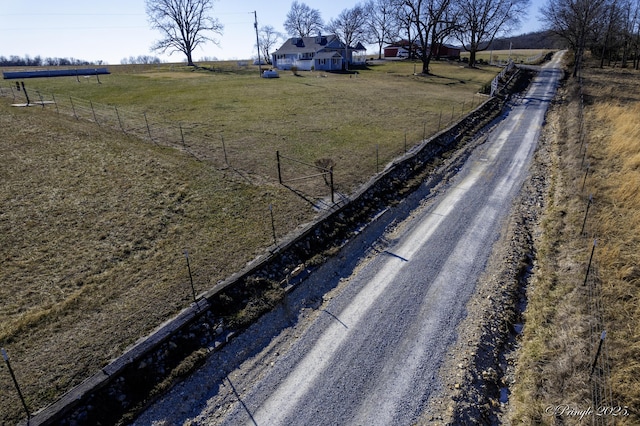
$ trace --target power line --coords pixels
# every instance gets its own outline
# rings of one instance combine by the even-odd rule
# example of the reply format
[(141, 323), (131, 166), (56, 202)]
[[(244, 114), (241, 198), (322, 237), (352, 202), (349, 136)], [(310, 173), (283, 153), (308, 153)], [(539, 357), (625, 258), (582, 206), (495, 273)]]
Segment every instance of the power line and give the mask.
[(80, 27), (70, 27), (67, 26), (63, 27), (30, 27), (8, 28), (0, 28), (0, 32), (3, 31), (21, 31), (28, 30), (30, 31), (47, 30), (47, 31), (52, 30), (61, 31), (66, 30), (70, 31), (77, 30), (94, 30), (117, 29), (127, 29), (150, 28), (147, 26), (102, 26)]
[(5, 16), (9, 17), (18, 16), (47, 16), (45, 17), (54, 16), (115, 16), (146, 16), (145, 14), (141, 14), (137, 13), (136, 14), (130, 13), (0, 13), (0, 16)]

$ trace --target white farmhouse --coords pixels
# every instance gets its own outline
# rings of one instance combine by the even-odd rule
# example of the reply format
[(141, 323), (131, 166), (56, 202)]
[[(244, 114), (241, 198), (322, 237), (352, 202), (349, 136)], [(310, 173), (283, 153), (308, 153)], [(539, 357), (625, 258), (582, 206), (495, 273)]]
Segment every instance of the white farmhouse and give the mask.
[(277, 51), (272, 54), (272, 63), (274, 67), (283, 70), (288, 70), (295, 66), (299, 70), (313, 71), (311, 70), (337, 71), (344, 70), (350, 66), (360, 64), (354, 60), (354, 52), (361, 55), (367, 51), (361, 43), (353, 47), (345, 48), (345, 44), (335, 35), (319, 35), (314, 37), (296, 37), (288, 39)]

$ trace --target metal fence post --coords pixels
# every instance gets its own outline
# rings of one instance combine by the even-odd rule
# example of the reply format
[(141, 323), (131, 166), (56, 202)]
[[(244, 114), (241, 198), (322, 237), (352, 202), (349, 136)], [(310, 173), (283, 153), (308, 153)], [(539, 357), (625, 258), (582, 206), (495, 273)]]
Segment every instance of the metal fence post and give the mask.
[(335, 203), (334, 198), (334, 187), (333, 170), (333, 166), (330, 166), (329, 170), (330, 178), (331, 196), (331, 201), (333, 205)]
[(272, 206), (270, 203), (269, 207), (271, 222), (272, 233), (274, 245), (278, 246), (277, 245), (277, 239), (276, 234), (274, 217), (273, 212)]
[(59, 110), (57, 100), (56, 102), (55, 96), (56, 95), (52, 94), (52, 98), (56, 108), (56, 113), (59, 114)]
[(590, 194), (586, 210), (585, 215), (582, 226), (580, 235), (583, 235), (586, 223), (589, 210), (590, 206), (592, 203), (593, 196), (591, 195)]
[(606, 331), (602, 331), (599, 344), (598, 347), (592, 366), (590, 374), (590, 379), (594, 372), (597, 364), (597, 361), (602, 349), (603, 343), (606, 337)]
[(594, 253), (596, 246), (597, 241), (598, 240), (594, 239), (593, 245), (591, 253), (589, 260), (587, 269), (584, 280), (583, 285), (584, 286), (586, 285), (590, 270)]
[(281, 169), (280, 156), (279, 151), (276, 151), (277, 163), (277, 168), (279, 183), (282, 184)]
[(153, 142), (153, 139), (151, 135), (150, 128), (146, 114), (146, 112), (143, 113), (143, 114), (145, 121), (146, 126), (149, 138), (151, 139), (149, 140)]
[[(73, 102), (72, 97), (69, 97), (73, 112), (74, 117), (77, 119), (79, 119), (76, 113), (75, 106)], [(116, 109), (116, 114), (117, 112), (117, 107)]]
[(31, 105), (30, 104), (30, 102), (28, 94), (26, 89), (25, 88), (24, 82), (21, 82), (22, 89), (25, 95), (27, 103), (27, 106)]
[(10, 363), (8, 355), (4, 348), (0, 348), (0, 350), (4, 359), (19, 396), (28, 419), (30, 419), (31, 415), (28, 408), (25, 400), (18, 383)]
[(119, 124), (122, 131), (126, 134), (126, 132), (124, 128), (123, 124), (118, 111), (117, 107), (114, 107), (115, 109)]
[(190, 281), (192, 292), (194, 302), (197, 306), (196, 292), (195, 291), (190, 265), (188, 251), (184, 249), (184, 254), (186, 259), (187, 265)]
[(221, 138), (223, 151), (225, 163), (228, 167), (229, 166), (227, 154), (226, 147), (224, 139), (224, 137), (221, 133)]
[(90, 103), (91, 108), (94, 118), (95, 121), (98, 126), (100, 126), (100, 122), (99, 124), (95, 111), (95, 110), (93, 106), (92, 101), (89, 101)]

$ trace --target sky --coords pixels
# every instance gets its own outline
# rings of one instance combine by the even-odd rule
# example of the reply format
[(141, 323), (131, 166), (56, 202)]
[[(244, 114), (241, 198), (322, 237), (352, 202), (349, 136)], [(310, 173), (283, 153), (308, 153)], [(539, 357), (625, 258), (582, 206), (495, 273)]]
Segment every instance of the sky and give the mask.
[[(120, 64), (122, 59), (144, 55), (157, 57), (166, 62), (181, 62), (185, 60), (184, 54), (177, 52), (172, 54), (150, 51), (151, 46), (160, 38), (160, 33), (150, 27), (145, 10), (145, 0), (0, 0), (0, 56), (72, 58), (90, 61), (102, 61), (106, 64)], [(193, 54), (194, 60), (205, 58), (215, 58), (219, 60), (251, 59), (256, 57), (254, 20), (256, 12), (259, 27), (270, 25), (280, 32), (285, 33), (283, 24), (294, 0), (214, 0), (213, 15), (224, 27), (222, 36), (214, 36), (218, 44), (208, 43), (196, 49)], [(319, 10), (324, 21), (337, 17), (342, 10), (352, 7), (363, 0), (298, 0), (314, 9)], [(538, 31), (541, 27), (538, 21), (539, 9), (545, 0), (532, 0), (529, 14), (517, 34)]]

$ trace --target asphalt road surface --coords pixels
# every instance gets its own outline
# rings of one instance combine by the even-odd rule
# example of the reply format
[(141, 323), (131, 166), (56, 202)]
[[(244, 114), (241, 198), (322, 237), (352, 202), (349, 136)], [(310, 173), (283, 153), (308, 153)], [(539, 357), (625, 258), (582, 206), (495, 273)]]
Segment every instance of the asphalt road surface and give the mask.
[[(246, 348), (242, 356), (248, 361), (235, 361), (219, 357), (233, 358), (232, 347), (222, 354), (147, 410), (138, 420), (137, 424), (174, 424), (269, 425), (409, 425), (415, 423), (440, 384), (437, 373), (450, 345), (455, 340), (455, 328), (465, 315), (465, 305), (472, 295), (513, 201), (527, 174), (549, 103), (553, 97), (562, 72), (556, 58), (542, 69), (527, 92), (476, 150), (442, 192), (422, 205), (375, 244), (375, 249), (344, 278), (324, 301), (318, 302), (308, 320), (285, 332), (262, 331), (258, 328), (244, 336)], [(315, 280), (332, 279), (316, 275)]]

